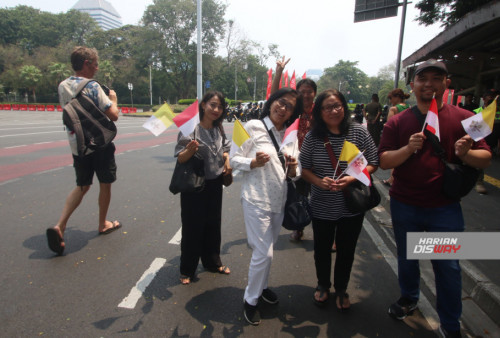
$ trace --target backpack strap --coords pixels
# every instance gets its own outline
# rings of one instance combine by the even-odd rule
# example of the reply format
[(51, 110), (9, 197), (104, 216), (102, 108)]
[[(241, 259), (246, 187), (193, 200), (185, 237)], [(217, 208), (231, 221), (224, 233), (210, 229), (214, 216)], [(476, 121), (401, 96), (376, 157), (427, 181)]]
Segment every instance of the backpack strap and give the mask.
[(76, 89), (74, 97), (77, 97), (86, 86), (89, 83), (93, 81), (97, 82), (96, 80), (92, 79), (83, 79), (79, 84)]

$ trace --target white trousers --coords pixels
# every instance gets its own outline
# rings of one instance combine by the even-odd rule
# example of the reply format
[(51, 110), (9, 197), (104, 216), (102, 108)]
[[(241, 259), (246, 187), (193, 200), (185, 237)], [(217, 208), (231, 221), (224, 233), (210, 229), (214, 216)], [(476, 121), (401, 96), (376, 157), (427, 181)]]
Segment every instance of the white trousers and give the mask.
[(249, 305), (256, 305), (263, 290), (268, 287), (268, 278), (273, 257), (273, 248), (278, 238), (284, 217), (284, 213), (275, 213), (263, 210), (251, 204), (244, 199), (242, 199), (243, 212), (247, 235), (248, 244), (252, 249), (252, 254), (248, 276), (248, 284), (245, 290), (244, 299)]

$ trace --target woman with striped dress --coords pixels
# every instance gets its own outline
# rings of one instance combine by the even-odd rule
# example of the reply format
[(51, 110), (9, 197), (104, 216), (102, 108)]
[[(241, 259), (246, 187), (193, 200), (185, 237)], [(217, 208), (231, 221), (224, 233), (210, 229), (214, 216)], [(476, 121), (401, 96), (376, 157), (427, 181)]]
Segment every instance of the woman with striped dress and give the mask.
[(314, 236), (314, 256), (318, 283), (313, 299), (317, 305), (323, 305), (329, 300), (331, 283), (332, 244), (335, 240), (337, 248), (334, 271), (334, 284), (337, 309), (344, 312), (350, 308), (349, 296), (346, 292), (352, 267), (357, 242), (363, 222), (364, 213), (353, 214), (346, 208), (343, 191), (347, 186), (355, 181), (354, 177), (343, 175), (338, 179), (339, 174), (346, 170), (347, 163), (342, 160), (339, 164), (339, 169), (334, 181), (334, 169), (324, 143), (331, 143), (334, 155), (338, 160), (345, 140), (355, 144), (364, 155), (368, 162), (367, 170), (372, 173), (377, 169), (378, 163), (377, 149), (373, 140), (365, 127), (356, 123), (351, 123), (346, 99), (340, 92), (334, 89), (329, 89), (321, 93), (316, 99), (313, 111), (313, 129), (306, 135), (299, 158), (302, 168), (302, 177), (311, 184), (312, 223)]

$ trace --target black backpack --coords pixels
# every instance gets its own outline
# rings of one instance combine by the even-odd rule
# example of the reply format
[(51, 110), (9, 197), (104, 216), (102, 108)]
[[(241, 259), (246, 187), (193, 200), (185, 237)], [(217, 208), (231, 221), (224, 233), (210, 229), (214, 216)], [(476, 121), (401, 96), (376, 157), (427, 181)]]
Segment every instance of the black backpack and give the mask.
[(86, 79), (80, 83), (76, 90), (75, 97), (63, 107), (63, 122), (66, 127), (76, 135), (78, 156), (82, 157), (85, 156), (88, 149), (97, 150), (104, 148), (115, 138), (117, 131), (115, 124), (99, 109), (89, 97), (80, 93), (90, 81), (96, 81), (92, 79)]

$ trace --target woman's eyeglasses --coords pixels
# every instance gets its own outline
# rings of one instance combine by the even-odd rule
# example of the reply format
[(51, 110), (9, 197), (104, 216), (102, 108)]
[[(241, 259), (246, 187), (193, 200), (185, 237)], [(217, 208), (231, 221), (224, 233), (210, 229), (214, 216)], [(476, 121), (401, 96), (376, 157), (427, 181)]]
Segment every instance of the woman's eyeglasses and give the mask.
[(335, 105), (331, 105), (323, 106), (322, 109), (324, 112), (339, 111), (342, 109), (343, 109), (343, 105), (339, 104), (333, 104)]
[(290, 112), (293, 111), (293, 105), (286, 100), (282, 98), (281, 98), (276, 101), (280, 107), (284, 107), (286, 111)]

